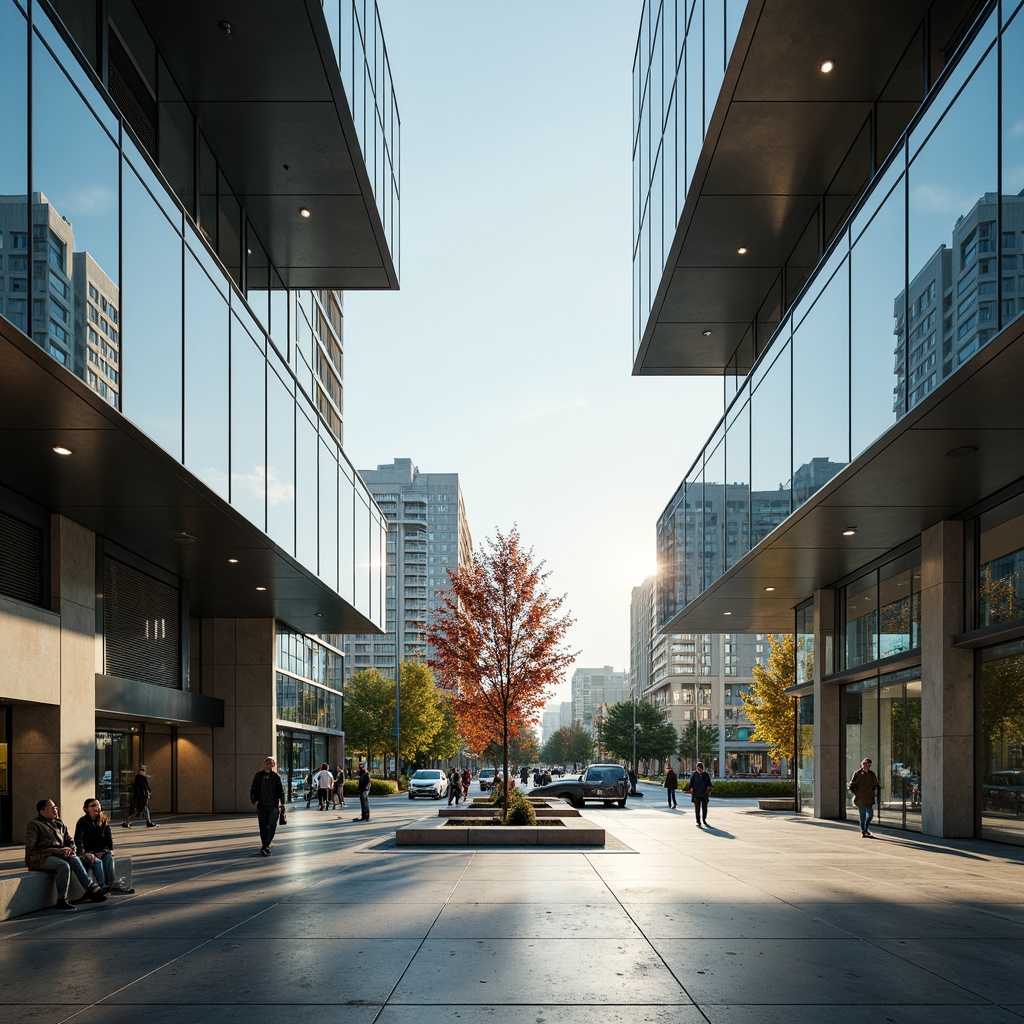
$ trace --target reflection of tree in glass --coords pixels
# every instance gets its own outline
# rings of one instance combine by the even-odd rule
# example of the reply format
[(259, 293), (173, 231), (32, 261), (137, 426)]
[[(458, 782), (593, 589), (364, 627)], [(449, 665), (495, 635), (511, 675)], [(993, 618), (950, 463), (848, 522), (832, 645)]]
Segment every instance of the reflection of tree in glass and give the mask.
[(993, 576), (993, 562), (982, 566), (980, 592), (981, 622), (987, 624), (1006, 621), (1020, 617), (1024, 614), (1018, 595), (1018, 574), (1016, 570), (1001, 576)]
[(910, 767), (918, 767), (922, 745), (921, 702), (917, 699), (897, 699), (890, 704), (891, 734), (891, 764), (904, 764)]
[[(881, 607), (880, 612), (880, 631), (881, 635), (888, 638), (885, 653), (894, 654), (909, 648), (910, 641), (912, 602), (909, 595)], [(905, 637), (906, 643), (897, 645), (893, 642), (893, 637)]]
[(741, 694), (746, 713), (755, 727), (755, 740), (769, 744), (771, 757), (793, 761), (795, 714), (793, 698), (782, 692), (795, 683), (795, 646), (793, 634), (787, 634), (780, 636), (768, 635), (771, 651), (767, 664), (753, 667), (754, 682), (749, 691)]
[(1005, 744), (1024, 744), (1024, 659), (1017, 657), (1010, 657), (983, 665), (982, 729), (985, 746), (985, 762), (991, 764), (990, 755)]

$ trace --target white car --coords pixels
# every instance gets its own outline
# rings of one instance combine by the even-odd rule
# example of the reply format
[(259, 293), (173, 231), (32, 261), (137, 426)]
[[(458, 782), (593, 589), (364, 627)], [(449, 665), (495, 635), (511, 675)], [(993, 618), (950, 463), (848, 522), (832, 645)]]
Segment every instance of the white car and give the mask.
[(447, 776), (443, 771), (436, 769), (420, 769), (415, 772), (409, 780), (408, 793), (409, 800), (418, 797), (426, 797), (436, 799), (440, 799), (447, 794), (449, 786)]

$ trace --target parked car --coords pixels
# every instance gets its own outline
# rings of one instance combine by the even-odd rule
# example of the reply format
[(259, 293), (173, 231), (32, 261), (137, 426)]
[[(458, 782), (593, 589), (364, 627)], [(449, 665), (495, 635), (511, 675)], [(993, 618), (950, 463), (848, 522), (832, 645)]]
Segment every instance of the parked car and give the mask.
[(484, 768), (479, 771), (478, 778), (481, 792), (486, 792), (492, 789), (495, 781), (496, 771), (494, 768)]
[(595, 764), (587, 767), (578, 778), (564, 777), (548, 784), (537, 787), (530, 791), (529, 796), (544, 796), (564, 799), (574, 806), (581, 807), (588, 801), (605, 803), (606, 807), (616, 802), (620, 807), (625, 807), (629, 790), (629, 779), (625, 768), (616, 764)]
[(982, 782), (982, 801), (983, 811), (999, 811), (1013, 814), (1018, 817), (1024, 814), (1024, 769), (996, 771), (984, 776)]
[(440, 799), (447, 794), (449, 785), (446, 773), (438, 769), (419, 769), (411, 776), (408, 786), (408, 796), (410, 800), (420, 796), (434, 799)]

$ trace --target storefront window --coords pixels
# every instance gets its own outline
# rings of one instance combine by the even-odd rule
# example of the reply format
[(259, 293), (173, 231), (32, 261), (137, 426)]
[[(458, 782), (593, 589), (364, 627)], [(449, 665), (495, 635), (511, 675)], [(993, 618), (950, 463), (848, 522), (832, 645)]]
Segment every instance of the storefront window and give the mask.
[(979, 738), (981, 771), (980, 792), (981, 834), (983, 838), (1024, 845), (1024, 640), (981, 652), (977, 676), (981, 711), (981, 725)]
[(849, 669), (919, 649), (921, 645), (921, 582), (920, 551), (914, 550), (848, 584), (841, 592), (844, 629), (843, 667)]
[(796, 684), (802, 684), (812, 682), (814, 678), (814, 605), (812, 601), (806, 603), (796, 610)]

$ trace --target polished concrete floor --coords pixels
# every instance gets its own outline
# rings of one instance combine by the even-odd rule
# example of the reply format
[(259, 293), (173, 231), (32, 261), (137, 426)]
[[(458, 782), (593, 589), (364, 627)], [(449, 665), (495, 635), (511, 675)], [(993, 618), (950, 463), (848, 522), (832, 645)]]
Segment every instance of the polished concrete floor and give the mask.
[[(396, 849), (393, 827), (437, 812), (435, 804), (396, 798), (375, 801), (370, 823), (352, 823), (353, 807), (337, 813), (297, 809), (279, 833), (272, 858), (259, 857), (254, 818), (167, 819), (156, 829), (114, 830), (122, 849), (133, 854), (137, 893), (67, 913), (48, 910), (0, 924), (0, 1022), (93, 1024), (297, 1023), (329, 1018), (346, 1024), (447, 1024), (488, 1021), (504, 1024), (698, 1024), (876, 1024), (1000, 1024), (1024, 1019), (1024, 849), (882, 831), (866, 841), (854, 825), (759, 812), (748, 802), (712, 802), (709, 830), (697, 831), (688, 807), (669, 812), (658, 789), (626, 807), (586, 811), (610, 832), (605, 852)], [(19, 862), (17, 848), (3, 851), (0, 867)]]

